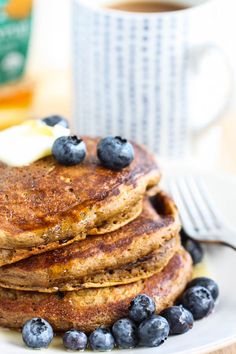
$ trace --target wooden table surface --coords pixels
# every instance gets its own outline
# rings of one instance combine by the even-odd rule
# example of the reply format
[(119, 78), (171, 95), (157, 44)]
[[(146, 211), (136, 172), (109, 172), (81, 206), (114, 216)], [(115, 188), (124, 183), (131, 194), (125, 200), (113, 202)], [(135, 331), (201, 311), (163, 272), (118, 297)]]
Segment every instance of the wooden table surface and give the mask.
[[(194, 157), (200, 164), (208, 166), (210, 162), (213, 166), (227, 172), (232, 173), (236, 175), (236, 112), (229, 112), (204, 132), (195, 138)], [(68, 117), (71, 117), (72, 90), (70, 84), (70, 74), (63, 72), (51, 72), (41, 76), (36, 80), (37, 86), (33, 111), (33, 115), (39, 117), (45, 116), (52, 113), (58, 113), (63, 114)], [(235, 344), (217, 351), (210, 353), (213, 354), (236, 354), (236, 342)], [(205, 160), (205, 145), (208, 149), (207, 160)]]

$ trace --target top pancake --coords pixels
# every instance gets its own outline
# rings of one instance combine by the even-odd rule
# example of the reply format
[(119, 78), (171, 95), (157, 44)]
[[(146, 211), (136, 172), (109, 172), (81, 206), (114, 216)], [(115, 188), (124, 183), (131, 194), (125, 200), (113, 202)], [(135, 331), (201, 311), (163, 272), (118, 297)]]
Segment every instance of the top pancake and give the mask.
[[(146, 190), (156, 184), (160, 178), (160, 173), (153, 156), (148, 153), (143, 147), (134, 144), (135, 158), (131, 165), (120, 171), (113, 171), (102, 167), (96, 156), (96, 148), (98, 139), (84, 138), (87, 148), (87, 155), (84, 162), (76, 166), (68, 167), (58, 164), (53, 157), (44, 158), (30, 165), (21, 168), (13, 167), (0, 163), (0, 249), (16, 249), (35, 248), (34, 253), (56, 248), (62, 243), (67, 243), (81, 237), (82, 233), (93, 233), (106, 232), (106, 227), (98, 229), (108, 220), (113, 219), (120, 213), (127, 213), (136, 203), (141, 201)], [(130, 217), (114, 223), (107, 228), (109, 232), (130, 221)]]

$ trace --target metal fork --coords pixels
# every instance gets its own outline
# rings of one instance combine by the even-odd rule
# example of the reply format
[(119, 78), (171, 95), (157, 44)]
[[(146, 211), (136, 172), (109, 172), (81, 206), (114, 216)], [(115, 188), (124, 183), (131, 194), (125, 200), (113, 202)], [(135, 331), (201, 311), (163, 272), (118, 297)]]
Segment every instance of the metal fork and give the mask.
[(230, 247), (236, 251), (236, 230), (228, 226), (212, 202), (211, 198), (207, 189), (203, 178), (199, 176), (186, 176), (181, 175), (177, 176), (166, 177), (167, 189), (179, 208), (180, 216), (185, 233), (195, 240), (206, 243), (222, 244)]

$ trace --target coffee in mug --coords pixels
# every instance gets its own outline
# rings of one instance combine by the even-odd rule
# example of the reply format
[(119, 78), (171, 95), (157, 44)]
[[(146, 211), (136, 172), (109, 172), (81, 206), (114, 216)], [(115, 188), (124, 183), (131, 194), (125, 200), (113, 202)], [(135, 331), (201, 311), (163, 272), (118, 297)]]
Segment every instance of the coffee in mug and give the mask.
[(150, 1), (119, 1), (107, 5), (106, 8), (114, 10), (125, 11), (130, 12), (151, 13), (176, 11), (185, 9), (187, 6), (183, 4), (179, 3), (170, 2)]

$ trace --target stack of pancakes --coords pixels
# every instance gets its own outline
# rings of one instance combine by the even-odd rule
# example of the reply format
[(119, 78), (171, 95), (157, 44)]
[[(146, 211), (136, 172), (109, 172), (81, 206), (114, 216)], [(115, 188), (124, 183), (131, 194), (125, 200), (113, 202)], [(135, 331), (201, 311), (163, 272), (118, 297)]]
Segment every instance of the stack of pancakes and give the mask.
[(0, 163), (0, 326), (12, 328), (21, 328), (25, 321), (33, 317), (42, 317), (49, 321), (56, 331), (64, 331), (75, 327), (88, 333), (101, 325), (110, 325), (117, 319), (127, 315), (129, 302), (138, 294), (145, 293), (153, 297), (156, 303), (158, 312), (172, 304), (182, 292), (191, 276), (192, 266), (189, 255), (181, 248), (179, 233), (180, 227), (177, 210), (171, 199), (156, 187), (160, 179), (160, 173), (154, 158), (143, 148), (134, 144), (135, 159), (130, 166), (118, 172), (103, 168), (96, 158), (97, 139), (84, 138), (87, 148), (87, 158), (81, 165), (66, 167), (58, 164), (52, 157), (44, 158), (29, 166), (21, 168), (14, 168)]

